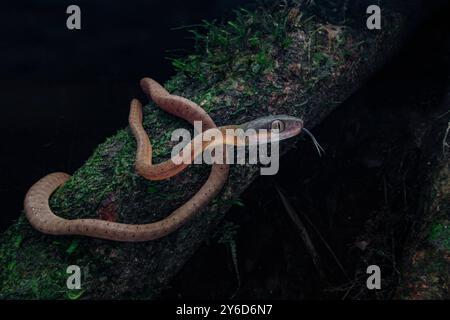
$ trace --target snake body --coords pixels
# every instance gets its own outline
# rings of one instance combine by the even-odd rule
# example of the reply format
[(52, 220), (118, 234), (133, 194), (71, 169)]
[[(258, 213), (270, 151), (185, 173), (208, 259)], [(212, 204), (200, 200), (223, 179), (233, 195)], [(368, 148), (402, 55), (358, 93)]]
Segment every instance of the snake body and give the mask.
[[(194, 196), (164, 219), (149, 224), (127, 224), (96, 219), (76, 219), (70, 220), (59, 217), (53, 213), (49, 205), (49, 199), (53, 192), (70, 178), (70, 175), (61, 172), (49, 174), (38, 181), (30, 188), (25, 197), (24, 204), (25, 213), (31, 225), (40, 232), (53, 235), (78, 235), (117, 241), (128, 241), (132, 242), (153, 240), (169, 234), (184, 224), (209, 203), (220, 191), (228, 178), (229, 170), (229, 164), (213, 164), (208, 179)], [(152, 180), (162, 180), (174, 176), (185, 169), (190, 163), (175, 164), (171, 159), (158, 164), (152, 164), (152, 146), (148, 136), (142, 124), (143, 115), (142, 106), (138, 100), (133, 99), (130, 106), (129, 125), (137, 143), (135, 167), (137, 173), (147, 179)], [(209, 115), (199, 106), (190, 100), (171, 94), (155, 81), (149, 78), (143, 78), (141, 82), (141, 88), (160, 108), (167, 112), (184, 119), (193, 124), (194, 121), (202, 121), (203, 130), (218, 130), (222, 132), (229, 128), (234, 128), (238, 126), (226, 126), (218, 128)], [(291, 130), (285, 130), (288, 137), (298, 134), (303, 126), (301, 120), (292, 117), (284, 116), (287, 124), (291, 124)], [(201, 149), (190, 148), (191, 152), (188, 156), (193, 159), (207, 148), (213, 146), (215, 142), (201, 142)], [(267, 121), (258, 120), (253, 126), (267, 125)], [(194, 144), (196, 139), (202, 139), (201, 135), (197, 135), (189, 144)], [(232, 144), (237, 141), (222, 141), (222, 143)], [(247, 127), (252, 126), (252, 121), (244, 126)], [(271, 116), (269, 124), (274, 121)]]

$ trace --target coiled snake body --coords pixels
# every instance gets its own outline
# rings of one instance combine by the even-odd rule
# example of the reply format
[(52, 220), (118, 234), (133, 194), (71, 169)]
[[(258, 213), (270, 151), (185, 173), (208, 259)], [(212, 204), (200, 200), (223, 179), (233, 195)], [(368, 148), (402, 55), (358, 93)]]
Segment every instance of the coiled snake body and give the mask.
[[(43, 233), (55, 235), (79, 235), (118, 241), (145, 241), (160, 238), (176, 230), (204, 207), (220, 192), (228, 177), (229, 165), (225, 164), (213, 164), (210, 175), (205, 183), (194, 196), (164, 219), (156, 222), (145, 224), (127, 224), (96, 219), (77, 219), (69, 220), (56, 216), (51, 210), (49, 204), (49, 198), (55, 190), (71, 177), (65, 173), (52, 173), (42, 178), (31, 187), (25, 196), (24, 205), (26, 216), (33, 227)], [(164, 88), (155, 81), (149, 78), (141, 79), (141, 88), (158, 106), (167, 112), (191, 122), (202, 121), (203, 130), (218, 130), (222, 132), (228, 128), (279, 129), (280, 135), (279, 140), (285, 139), (298, 134), (303, 127), (303, 122), (297, 118), (286, 116), (271, 116), (257, 119), (239, 126), (229, 126), (217, 128), (213, 120), (200, 106), (185, 98), (169, 94)], [(137, 144), (135, 167), (137, 173), (147, 179), (152, 180), (161, 180), (169, 178), (179, 173), (187, 167), (187, 163), (177, 164), (170, 159), (159, 164), (152, 164), (152, 146), (148, 136), (142, 125), (142, 106), (138, 100), (133, 99), (130, 106), (129, 123)], [(201, 150), (192, 151), (189, 157), (193, 159), (207, 148), (213, 146), (215, 142), (203, 143)], [(237, 141), (223, 141), (223, 143), (233, 144)], [(189, 143), (193, 144), (195, 139), (202, 139), (197, 136)]]

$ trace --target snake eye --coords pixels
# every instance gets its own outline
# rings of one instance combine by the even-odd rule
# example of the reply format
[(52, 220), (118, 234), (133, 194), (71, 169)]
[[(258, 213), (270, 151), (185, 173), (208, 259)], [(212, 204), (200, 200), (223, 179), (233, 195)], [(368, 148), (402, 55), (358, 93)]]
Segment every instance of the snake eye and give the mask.
[(271, 125), (271, 129), (274, 130), (276, 129), (280, 131), (278, 132), (282, 132), (285, 128), (285, 125), (283, 121), (279, 120), (274, 120)]

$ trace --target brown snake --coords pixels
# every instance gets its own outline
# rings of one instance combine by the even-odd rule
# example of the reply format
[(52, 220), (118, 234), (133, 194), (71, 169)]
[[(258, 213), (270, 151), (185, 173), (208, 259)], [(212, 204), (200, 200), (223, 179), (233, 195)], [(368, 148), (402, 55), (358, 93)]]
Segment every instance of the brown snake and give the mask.
[[(77, 219), (69, 220), (56, 216), (51, 210), (49, 204), (49, 198), (55, 190), (71, 177), (65, 173), (52, 173), (42, 178), (31, 187), (25, 196), (24, 205), (26, 216), (33, 227), (43, 233), (55, 235), (80, 235), (118, 241), (147, 241), (162, 237), (176, 230), (203, 208), (219, 193), (228, 178), (229, 164), (213, 164), (210, 174), (206, 182), (194, 196), (164, 219), (149, 224), (127, 224), (96, 219)], [(189, 100), (169, 93), (155, 81), (149, 78), (145, 78), (141, 80), (141, 88), (160, 108), (167, 112), (184, 119), (193, 124), (194, 121), (202, 121), (203, 130), (220, 130), (223, 134), (225, 129), (233, 128), (254, 129), (264, 128), (269, 129), (277, 128), (280, 132), (280, 140), (299, 134), (303, 127), (303, 122), (297, 118), (286, 116), (271, 116), (257, 119), (239, 126), (226, 126), (218, 128), (212, 119), (200, 106)], [(158, 164), (152, 164), (152, 146), (148, 136), (142, 124), (142, 106), (138, 100), (133, 99), (130, 107), (129, 124), (137, 143), (137, 149), (135, 167), (137, 173), (147, 179), (152, 180), (162, 180), (174, 176), (186, 168), (189, 164), (176, 164), (170, 159)], [(207, 148), (215, 144), (210, 142), (202, 142), (200, 150), (192, 151), (188, 156), (193, 159)], [(197, 135), (190, 143), (191, 146), (196, 139), (201, 139), (201, 135)], [(223, 143), (236, 144), (232, 141), (223, 141)]]

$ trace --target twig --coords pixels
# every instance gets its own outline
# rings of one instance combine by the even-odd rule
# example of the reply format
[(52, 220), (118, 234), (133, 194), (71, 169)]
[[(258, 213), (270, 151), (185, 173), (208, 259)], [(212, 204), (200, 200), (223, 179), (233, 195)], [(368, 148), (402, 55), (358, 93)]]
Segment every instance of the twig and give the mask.
[[(307, 215), (302, 213), (300, 210), (300, 214), (302, 214), (303, 218), (309, 223), (319, 238), (330, 253), (333, 258), (338, 266), (346, 277), (348, 278), (348, 275), (345, 269), (331, 247), (322, 235), (320, 231), (318, 229), (312, 222)], [(279, 187), (275, 185), (278, 191), (279, 192), (280, 192)]]
[(304, 214), (303, 215), (301, 211), (300, 212), (305, 219), (311, 226), (314, 230), (318, 236), (330, 253), (338, 266), (346, 277), (348, 278), (348, 275), (345, 269), (332, 249), (327, 242), (318, 229), (312, 222), (307, 215)]
[(325, 275), (320, 258), (305, 227), (301, 221), (293, 208), (287, 199), (280, 190), (276, 184), (275, 187), (289, 216), (296, 226), (300, 233), (300, 235), (307, 249), (311, 256), (313, 262), (318, 272), (321, 279), (326, 279)]
[(450, 146), (447, 142), (448, 136), (449, 136), (450, 128), (450, 122), (448, 122), (448, 126), (445, 133), (442, 143), (443, 154), (445, 155), (446, 151), (446, 149), (450, 147)]

